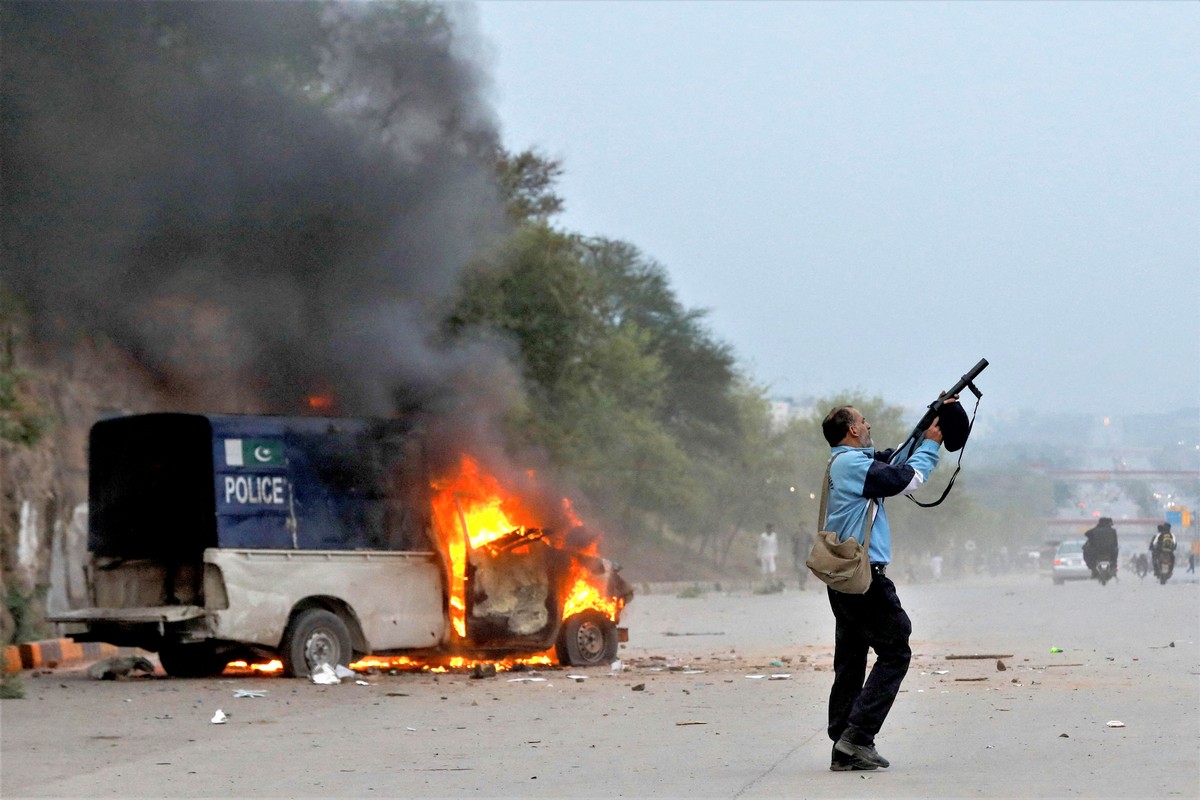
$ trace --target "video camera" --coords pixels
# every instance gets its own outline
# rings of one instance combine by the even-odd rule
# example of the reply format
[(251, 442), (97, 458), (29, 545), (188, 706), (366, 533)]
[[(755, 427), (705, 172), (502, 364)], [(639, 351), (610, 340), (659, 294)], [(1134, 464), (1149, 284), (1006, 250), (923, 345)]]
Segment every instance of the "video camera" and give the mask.
[[(930, 425), (938, 418), (943, 435), (943, 442), (949, 451), (959, 451), (964, 447), (973, 423), (973, 416), (969, 421), (965, 412), (958, 403), (947, 403), (948, 399), (957, 397), (965, 389), (969, 389), (979, 401), (983, 395), (974, 384), (974, 380), (990, 363), (984, 357), (952, 386), (929, 405), (927, 410), (903, 444), (896, 448), (892, 464), (908, 458), (916, 449)], [(931, 507), (940, 504), (948, 494), (961, 467), (961, 452), (959, 464), (940, 498), (932, 503), (922, 503), (909, 495), (909, 499), (923, 507)]]

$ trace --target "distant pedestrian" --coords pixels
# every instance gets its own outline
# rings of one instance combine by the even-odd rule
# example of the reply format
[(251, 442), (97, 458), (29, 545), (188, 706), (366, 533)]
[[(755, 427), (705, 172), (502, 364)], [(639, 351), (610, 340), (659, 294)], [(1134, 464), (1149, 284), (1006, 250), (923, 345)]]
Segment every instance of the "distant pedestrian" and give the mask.
[(1188, 564), (1187, 573), (1195, 573), (1195, 566), (1196, 556), (1194, 552), (1189, 552), (1188, 560)]
[(930, 562), (932, 576), (934, 581), (941, 581), (944, 557), (939, 554), (936, 554), (931, 557)]
[(776, 559), (778, 552), (778, 542), (774, 524), (767, 524), (766, 529), (760, 536), (757, 549), (757, 554), (760, 564), (762, 575), (768, 578), (773, 578), (776, 571)]

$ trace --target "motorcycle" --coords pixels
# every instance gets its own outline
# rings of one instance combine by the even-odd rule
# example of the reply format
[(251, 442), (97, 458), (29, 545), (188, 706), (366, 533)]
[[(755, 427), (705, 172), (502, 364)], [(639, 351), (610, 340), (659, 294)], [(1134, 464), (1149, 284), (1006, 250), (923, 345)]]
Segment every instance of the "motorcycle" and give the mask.
[(1113, 561), (1106, 559), (1101, 559), (1096, 562), (1096, 576), (1102, 586), (1106, 585), (1108, 581), (1115, 577), (1115, 570)]
[(1164, 551), (1154, 559), (1154, 574), (1161, 584), (1165, 585), (1172, 575), (1175, 561), (1173, 552), (1168, 551)]

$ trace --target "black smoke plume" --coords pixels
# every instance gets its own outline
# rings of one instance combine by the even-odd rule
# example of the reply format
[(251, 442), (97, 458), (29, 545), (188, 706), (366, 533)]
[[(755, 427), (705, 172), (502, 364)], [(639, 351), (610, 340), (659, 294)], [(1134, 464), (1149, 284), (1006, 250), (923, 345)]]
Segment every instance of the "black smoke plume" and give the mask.
[(482, 99), (482, 78), (441, 7), (426, 3), (112, 2), (6, 2), (0, 8), (2, 31), (2, 282), (28, 306), (35, 340), (46, 342), (82, 335), (105, 337), (137, 360), (170, 398), (206, 397), (207, 411), (303, 412), (308, 395), (332, 394), (337, 413), (385, 416), (457, 402), (474, 392), (485, 406), (513, 384), (492, 350), (438, 345), (437, 326), (465, 262), (499, 228), (502, 212), (491, 165), (498, 138), (491, 112)]

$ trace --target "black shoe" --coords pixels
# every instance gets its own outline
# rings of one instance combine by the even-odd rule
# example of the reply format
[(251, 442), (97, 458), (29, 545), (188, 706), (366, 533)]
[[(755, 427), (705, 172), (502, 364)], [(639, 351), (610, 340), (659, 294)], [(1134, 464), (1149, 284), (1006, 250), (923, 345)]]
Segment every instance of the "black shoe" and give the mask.
[(877, 752), (873, 745), (860, 745), (849, 742), (843, 736), (834, 746), (835, 753), (844, 756), (844, 763), (849, 763), (851, 769), (874, 769), (880, 767), (887, 768), (891, 764)]
[(830, 771), (860, 771), (873, 770), (877, 768), (875, 765), (865, 765), (851, 757), (840, 753), (834, 745), (831, 756)]

